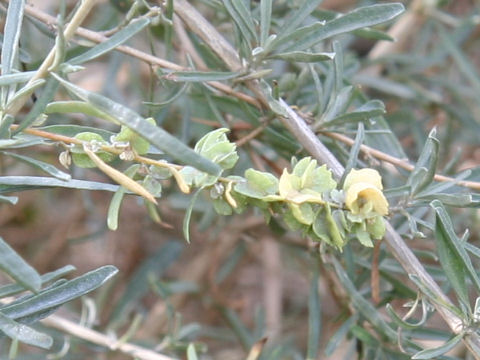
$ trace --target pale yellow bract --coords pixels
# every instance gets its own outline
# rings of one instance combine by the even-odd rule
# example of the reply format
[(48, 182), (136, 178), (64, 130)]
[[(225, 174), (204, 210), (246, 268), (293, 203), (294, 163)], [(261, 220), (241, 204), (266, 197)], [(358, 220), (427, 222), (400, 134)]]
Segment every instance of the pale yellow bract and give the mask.
[(382, 191), (383, 188), (380, 174), (375, 169), (367, 169), (358, 170), (352, 169), (345, 179), (344, 185), (345, 201), (346, 206), (353, 214), (357, 214), (361, 213), (365, 215), (371, 212), (374, 212), (379, 215), (384, 216), (388, 214), (388, 209), (389, 205)]

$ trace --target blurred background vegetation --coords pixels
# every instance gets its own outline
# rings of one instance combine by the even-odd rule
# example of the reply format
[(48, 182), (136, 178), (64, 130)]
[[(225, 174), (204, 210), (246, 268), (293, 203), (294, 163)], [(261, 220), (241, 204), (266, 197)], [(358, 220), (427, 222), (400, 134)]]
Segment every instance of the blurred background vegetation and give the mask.
[[(37, 331), (25, 338), (7, 331), (16, 325), (0, 317), (0, 354), (1, 358), (50, 359), (412, 359), (480, 359), (479, 322), (478, 238), (480, 98), (480, 3), (473, 1), (412, 0), (394, 4), (383, 1), (284, 0), (268, 1), (229, 0), (103, 1), (1, 1), (0, 6), (2, 36), (2, 117), (0, 125), (0, 236), (41, 275), (58, 270), (57, 279), (72, 271), (85, 287), (75, 292), (72, 282), (53, 283), (47, 290), (65, 286), (67, 296), (60, 302), (61, 291), (53, 291), (54, 306), (35, 293), (11, 297), (26, 289), (40, 291), (32, 282), (39, 275), (17, 274), (8, 266), (28, 267), (20, 258), (2, 259), (2, 270), (17, 282), (17, 291), (7, 292), (12, 284), (0, 287), (3, 303), (0, 313), (31, 326)], [(314, 156), (340, 179), (343, 169), (370, 167), (379, 170), (390, 206), (388, 238), (369, 249), (353, 238), (341, 252), (289, 229), (281, 217), (268, 219), (258, 208), (225, 217), (208, 194), (183, 194), (172, 178), (148, 185), (157, 195), (158, 207), (135, 195), (112, 200), (114, 188), (101, 187), (112, 182), (103, 171), (71, 165), (61, 155), (79, 131), (99, 132), (107, 140), (121, 129), (108, 116), (120, 118), (127, 113), (114, 104), (147, 118), (191, 148), (208, 132), (221, 127), (229, 128), (228, 139), (236, 144), (240, 162), (228, 174), (242, 176), (249, 167), (279, 176), (295, 157)], [(196, 165), (174, 147), (162, 149), (163, 136), (156, 139), (146, 156), (179, 164)], [(88, 7), (76, 36), (57, 36), (70, 20)], [(27, 308), (29, 296), (38, 299), (39, 308), (24, 315), (12, 316), (11, 300)], [(105, 98), (96, 98), (59, 83), (48, 71), (59, 73), (80, 89)], [(87, 110), (61, 106), (58, 102), (81, 98), (92, 106)], [(37, 83), (31, 81), (53, 48), (55, 57)], [(110, 166), (125, 172), (132, 163), (116, 159)], [(185, 242), (185, 213), (190, 219), (190, 243)], [(54, 341), (38, 340), (39, 334), (48, 334)], [(90, 183), (71, 183), (67, 175)], [(314, 132), (302, 130), (299, 120)], [(313, 146), (307, 136), (315, 132)], [(1, 284), (13, 282), (5, 275)], [(46, 317), (64, 303), (54, 316)]]

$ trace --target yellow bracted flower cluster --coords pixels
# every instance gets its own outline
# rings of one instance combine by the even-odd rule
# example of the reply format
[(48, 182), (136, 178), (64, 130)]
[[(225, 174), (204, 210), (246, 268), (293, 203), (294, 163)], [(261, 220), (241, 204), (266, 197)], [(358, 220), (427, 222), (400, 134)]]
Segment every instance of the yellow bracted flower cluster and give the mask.
[(382, 191), (383, 189), (381, 177), (379, 173), (376, 170), (367, 168), (359, 170), (352, 169), (345, 179), (343, 189), (345, 193), (345, 206), (354, 214), (360, 214), (366, 217), (378, 215), (384, 216), (388, 214), (388, 210), (389, 204)]

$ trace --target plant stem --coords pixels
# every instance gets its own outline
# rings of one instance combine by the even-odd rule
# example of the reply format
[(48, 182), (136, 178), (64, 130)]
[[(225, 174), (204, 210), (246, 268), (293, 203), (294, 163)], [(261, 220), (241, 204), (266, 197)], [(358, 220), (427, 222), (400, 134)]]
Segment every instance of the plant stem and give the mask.
[(176, 359), (141, 347), (136, 345), (124, 342), (120, 342), (110, 337), (99, 332), (82, 326), (61, 317), (54, 315), (50, 315), (49, 317), (41, 321), (45, 325), (62, 331), (82, 339), (101, 346), (127, 354), (137, 359), (146, 360), (176, 360)]

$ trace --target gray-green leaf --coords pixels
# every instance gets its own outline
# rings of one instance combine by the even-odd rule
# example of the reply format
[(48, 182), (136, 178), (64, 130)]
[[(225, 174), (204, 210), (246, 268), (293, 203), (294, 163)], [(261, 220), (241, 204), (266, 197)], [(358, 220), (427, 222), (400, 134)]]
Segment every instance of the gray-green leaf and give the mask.
[(6, 335), (11, 338), (30, 345), (39, 347), (45, 349), (49, 349), (53, 343), (53, 339), (49, 336), (45, 334), (41, 333), (26, 325), (18, 323), (15, 321), (4, 315), (0, 311), (0, 331)]
[[(285, 50), (291, 51), (296, 50), (304, 50), (316, 44), (325, 39), (333, 36), (382, 23), (393, 19), (404, 11), (404, 6), (399, 3), (392, 3), (390, 4), (378, 4), (359, 8), (345, 15), (339, 17), (328, 22), (324, 26), (319, 25), (312, 27), (308, 34), (300, 38)], [(295, 32), (303, 30), (300, 29), (289, 35), (289, 37), (295, 37)]]
[(25, 262), (21, 256), (14, 250), (0, 237), (0, 269), (11, 277), (25, 288), (34, 292), (40, 290), (41, 284), (41, 280), (40, 276), (35, 269)]

